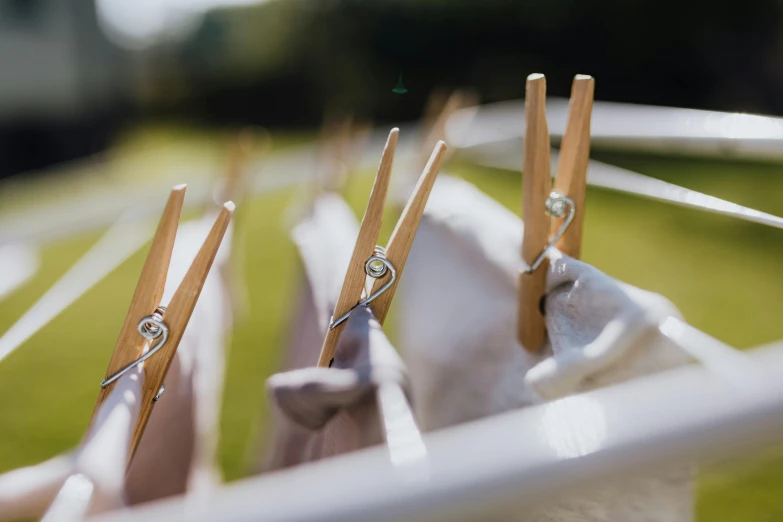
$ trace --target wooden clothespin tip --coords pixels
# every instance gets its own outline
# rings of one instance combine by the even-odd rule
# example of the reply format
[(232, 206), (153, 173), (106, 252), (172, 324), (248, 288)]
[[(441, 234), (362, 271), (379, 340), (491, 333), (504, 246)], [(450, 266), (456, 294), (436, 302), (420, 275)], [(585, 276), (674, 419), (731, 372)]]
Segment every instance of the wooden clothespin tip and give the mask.
[(434, 173), (431, 175), (436, 175), (441, 163), (444, 158), (448, 148), (447, 144), (443, 140), (439, 140), (434, 147), (429, 159), (424, 170), (423, 176), (430, 172)]
[[(439, 140), (434, 147), (429, 159), (420, 178), (419, 185), (426, 179), (429, 180), (425, 182), (430, 186), (426, 189), (426, 194), (419, 195), (424, 205), (429, 197), (429, 193), (440, 168), (440, 166), (448, 148), (446, 144), (443, 140)], [(418, 185), (412, 197), (413, 200), (417, 195), (419, 190)], [(414, 231), (418, 226), (418, 219), (414, 225)]]
[[(381, 163), (376, 178), (386, 179), (390, 175), (394, 156), (398, 142), (399, 128), (396, 127), (391, 129), (382, 153)], [(380, 201), (380, 206), (383, 207), (384, 201)]]
[[(387, 140), (386, 144), (383, 151), (382, 160), (388, 157), (391, 161), (395, 152), (398, 141), (399, 133), (399, 128), (395, 127), (390, 130)], [(388, 167), (391, 168), (391, 163)]]
[[(174, 234), (175, 236), (184, 202), (185, 195), (187, 188), (187, 184), (179, 184), (172, 187), (165, 207), (159, 223), (159, 231), (165, 230), (172, 227), (174, 228), (168, 233), (171, 235), (168, 239), (173, 243), (168, 246), (173, 246)], [(167, 233), (163, 232), (164, 237)]]
[(160, 221), (161, 224), (169, 221), (178, 224), (181, 212), (184, 202), (185, 195), (187, 188), (187, 184), (179, 184), (172, 187), (169, 196), (168, 201)]
[[(590, 75), (576, 75), (573, 81), (567, 123), (560, 147), (560, 155), (554, 189), (572, 200), (574, 206), (573, 217), (569, 226), (562, 235), (556, 245), (561, 252), (576, 259), (580, 259), (583, 224), (585, 212), (587, 173), (590, 151), (590, 132), (595, 80)], [(554, 238), (566, 221), (567, 215), (552, 218), (550, 234)]]
[[(575, 101), (583, 106), (586, 105), (591, 113), (592, 107), (595, 79), (589, 75), (578, 74), (574, 78), (572, 85), (571, 102)], [(588, 136), (589, 134), (589, 125), (588, 127)], [(569, 121), (571, 117), (569, 113)]]

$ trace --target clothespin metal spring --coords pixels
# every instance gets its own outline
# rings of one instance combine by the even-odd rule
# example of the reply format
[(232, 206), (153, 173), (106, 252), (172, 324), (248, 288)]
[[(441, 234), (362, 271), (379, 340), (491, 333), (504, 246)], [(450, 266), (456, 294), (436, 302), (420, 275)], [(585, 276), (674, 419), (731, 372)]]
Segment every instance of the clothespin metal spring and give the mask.
[[(169, 336), (169, 328), (162, 320), (166, 308), (160, 305), (152, 315), (142, 318), (138, 324), (137, 329), (140, 335), (146, 339), (151, 340), (161, 338), (156, 344), (141, 356), (102, 381), (100, 387), (104, 388), (116, 381), (126, 373), (149, 358), (162, 348), (166, 342)], [(159, 399), (163, 392), (162, 386), (154, 400)]]
[(562, 217), (568, 211), (567, 217), (556, 233), (530, 266), (522, 260), (522, 271), (526, 273), (532, 273), (540, 266), (544, 259), (548, 250), (557, 243), (566, 231), (573, 220), (576, 212), (576, 206), (574, 200), (553, 189), (546, 201), (546, 213), (551, 217)]
[(329, 329), (331, 330), (347, 320), (353, 310), (360, 306), (366, 306), (392, 287), (396, 281), (397, 277), (397, 271), (390, 261), (386, 257), (384, 247), (376, 246), (374, 250), (374, 254), (365, 262), (365, 271), (367, 275), (373, 278), (378, 279), (382, 277), (388, 272), (390, 273), (390, 278), (383, 286), (374, 293), (365, 299), (361, 301), (337, 319), (330, 322)]

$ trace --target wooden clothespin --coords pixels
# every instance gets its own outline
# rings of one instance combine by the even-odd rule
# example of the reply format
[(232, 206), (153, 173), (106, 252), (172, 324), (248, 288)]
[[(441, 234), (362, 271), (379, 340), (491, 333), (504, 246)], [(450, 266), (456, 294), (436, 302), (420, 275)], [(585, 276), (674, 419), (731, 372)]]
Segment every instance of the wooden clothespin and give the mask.
[[(208, 217), (216, 210), (216, 206), (225, 201), (240, 202), (247, 191), (249, 183), (250, 160), (254, 153), (264, 155), (270, 147), (272, 139), (269, 131), (263, 128), (257, 128), (245, 127), (235, 134), (229, 142), (227, 163), (225, 173), (216, 185), (218, 189), (205, 213)], [(250, 301), (244, 278), (245, 271), (244, 266), (244, 242), (231, 240), (230, 244), (231, 248), (229, 255), (231, 262), (226, 263), (221, 267), (223, 278), (228, 288), (233, 311), (236, 316), (242, 318), (246, 317), (250, 308)], [(234, 227), (237, 227), (237, 215), (234, 219)]]
[[(557, 242), (556, 247), (565, 254), (576, 259), (580, 259), (582, 234), (585, 211), (587, 170), (590, 150), (590, 133), (595, 81), (590, 75), (576, 75), (573, 81), (567, 125), (561, 143), (555, 186), (555, 190), (571, 199), (575, 207), (575, 214), (573, 220)], [(566, 217), (552, 217), (550, 234), (553, 238), (565, 221)]]
[(346, 177), (349, 179), (355, 173), (361, 162), (364, 149), (371, 136), (373, 127), (371, 121), (367, 119), (353, 119), (345, 146), (345, 157), (344, 162), (346, 170)]
[(348, 154), (353, 125), (353, 116), (349, 114), (343, 114), (336, 106), (328, 106), (324, 113), (319, 139), (319, 148), (318, 169), (316, 173), (318, 177), (318, 183), (314, 186), (316, 194), (325, 191), (337, 191), (342, 185), (346, 174), (344, 162)]
[(525, 107), (526, 127), (524, 143), (523, 209), (524, 235), (522, 246), (522, 260), (527, 267), (520, 272), (518, 299), (518, 339), (526, 350), (537, 354), (546, 340), (545, 320), (542, 311), (546, 287), (546, 276), (548, 261), (545, 255), (549, 246), (556, 245), (566, 254), (579, 257), (586, 188), (586, 173), (589, 156), (590, 124), (594, 86), (594, 81), (590, 76), (578, 75), (574, 80), (567, 127), (563, 138), (555, 191), (551, 190), (551, 166), (549, 134), (546, 119), (546, 85), (544, 75), (532, 74), (527, 78)]
[(216, 196), (213, 203), (220, 205), (219, 202), (232, 201), (237, 202), (245, 190), (247, 179), (248, 163), (253, 152), (258, 149), (265, 153), (271, 139), (268, 132), (264, 129), (243, 128), (230, 140), (226, 169), (225, 173), (219, 181), (219, 191), (216, 191)]
[(475, 105), (477, 101), (477, 94), (469, 88), (455, 89), (447, 98), (444, 91), (439, 90), (432, 93), (425, 109), (423, 120), (425, 131), (425, 138), (421, 143), (421, 164), (425, 164), (428, 159), (432, 145), (438, 140), (445, 139), (446, 127), (449, 118), (458, 110)]
[[(364, 304), (372, 308), (378, 320), (382, 324), (387, 314), (397, 281), (401, 275), (425, 206), (447, 147), (442, 141), (437, 144), (392, 234), (388, 247), (385, 251), (379, 251), (376, 247), (382, 223), (383, 212), (392, 168), (393, 158), (397, 143), (399, 130), (395, 128), (389, 134), (366, 209), (340, 294), (319, 357), (318, 366), (325, 367), (330, 366), (341, 331), (342, 325), (354, 307)], [(366, 279), (368, 275), (376, 279), (368, 296), (362, 299)]]
[(422, 112), (421, 122), (425, 129), (432, 129), (439, 116), (443, 111), (451, 92), (447, 89), (442, 87), (436, 87), (429, 93)]
[(140, 410), (131, 442), (129, 454), (132, 459), (155, 402), (160, 397), (164, 380), (228, 225), (234, 210), (234, 203), (228, 202), (223, 205), (210, 232), (168, 305), (164, 308), (160, 303), (163, 293), (185, 194), (186, 185), (180, 185), (173, 188), (160, 221), (111, 359), (94, 409), (92, 423), (101, 407), (111, 392), (117, 379), (133, 367), (142, 364), (145, 376), (142, 390)]
[(357, 120), (351, 113), (340, 117), (330, 112), (325, 119), (321, 134), (322, 150), (320, 164), (322, 168), (319, 172), (320, 184), (319, 190), (336, 192), (340, 190), (354, 170), (361, 157), (361, 150), (369, 137), (371, 128), (368, 122)]

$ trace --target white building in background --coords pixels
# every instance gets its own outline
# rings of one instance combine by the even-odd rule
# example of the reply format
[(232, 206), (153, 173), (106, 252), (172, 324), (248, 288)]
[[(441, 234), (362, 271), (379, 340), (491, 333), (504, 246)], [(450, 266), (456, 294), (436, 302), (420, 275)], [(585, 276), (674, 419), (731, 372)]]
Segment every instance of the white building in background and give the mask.
[[(94, 152), (107, 119), (119, 109), (129, 96), (127, 55), (109, 42), (99, 27), (93, 0), (0, 0), (0, 176), (87, 153)], [(22, 153), (31, 156), (27, 162)]]
[(0, 124), (19, 118), (71, 119), (82, 117), (111, 106), (122, 93), (124, 81), (121, 51), (111, 45), (98, 26), (93, 0), (0, 0)]
[(111, 130), (119, 123), (127, 108), (145, 104), (176, 75), (177, 63), (176, 47), (199, 26), (205, 13), (213, 9), (261, 3), (266, 0), (0, 0), (0, 177), (99, 152), (110, 140)]

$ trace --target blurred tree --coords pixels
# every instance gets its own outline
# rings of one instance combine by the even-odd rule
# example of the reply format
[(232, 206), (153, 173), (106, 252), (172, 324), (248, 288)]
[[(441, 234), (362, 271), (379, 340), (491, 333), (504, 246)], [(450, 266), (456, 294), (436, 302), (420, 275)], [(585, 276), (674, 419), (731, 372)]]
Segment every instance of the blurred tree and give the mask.
[[(598, 99), (719, 109), (783, 113), (783, 74), (778, 66), (783, 49), (783, 6), (776, 0), (751, 0), (740, 5), (691, 0), (687, 2), (671, 0), (592, 0), (586, 3), (572, 0), (278, 0), (248, 7), (217, 10), (207, 15), (199, 31), (176, 49), (174, 57), (185, 69), (179, 81), (187, 83), (190, 96), (182, 102), (181, 110), (195, 110), (210, 121), (254, 121), (269, 124), (311, 124), (317, 122), (327, 101), (379, 119), (397, 120), (417, 117), (430, 90), (438, 86), (475, 85), (485, 102), (522, 96), (526, 74), (536, 71), (547, 73), (550, 94), (567, 96), (574, 73), (588, 73), (596, 77)], [(400, 69), (405, 71), (406, 97), (392, 95)]]

